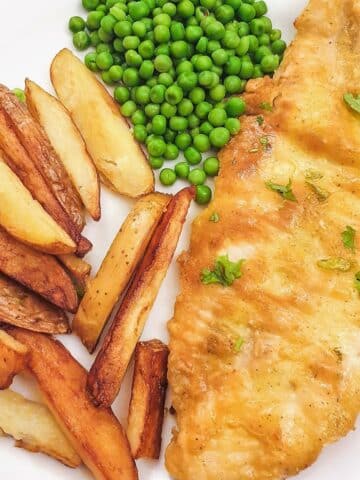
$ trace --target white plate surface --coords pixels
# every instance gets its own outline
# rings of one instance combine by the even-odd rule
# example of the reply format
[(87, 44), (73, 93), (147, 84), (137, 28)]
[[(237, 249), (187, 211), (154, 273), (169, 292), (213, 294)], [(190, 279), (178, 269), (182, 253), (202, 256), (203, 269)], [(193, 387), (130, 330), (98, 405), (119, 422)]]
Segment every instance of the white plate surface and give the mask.
[[(70, 16), (84, 13), (80, 5), (80, 0), (63, 0), (59, 1), (41, 0), (19, 0), (12, 2), (1, 0), (0, 56), (1, 60), (0, 82), (12, 88), (22, 87), (25, 76), (30, 78), (52, 91), (49, 81), (49, 66), (52, 58), (60, 49), (66, 46), (72, 48), (70, 35), (67, 30), (67, 21)], [(20, 449), (14, 449), (12, 439), (0, 438), (0, 478), (6, 480), (60, 480), (85, 480), (93, 477), (84, 469), (72, 470), (41, 454), (32, 454)], [(327, 447), (316, 464), (296, 477), (297, 480), (338, 480), (343, 477), (349, 480), (358, 480), (360, 468), (360, 431), (350, 434), (335, 445)], [(103, 219), (97, 224), (89, 221), (85, 232), (94, 244), (93, 250), (87, 257), (96, 271), (112, 240), (129, 210), (131, 202), (123, 198), (118, 197), (103, 189), (102, 202)], [(166, 321), (172, 316), (173, 306), (177, 292), (177, 269), (175, 261), (170, 269), (162, 287), (142, 338), (147, 339), (157, 337), (167, 341)], [(306, 4), (306, 0), (268, 0), (270, 15), (275, 26), (282, 29), (287, 40), (291, 40), (294, 33), (292, 23)], [(170, 480), (162, 459), (158, 462), (138, 462), (140, 480)], [(87, 368), (91, 365), (91, 359), (75, 335), (62, 339), (77, 359)], [(114, 410), (122, 422), (125, 422), (128, 402), (130, 371), (121, 394), (114, 406)], [(29, 379), (15, 379), (14, 388), (32, 398), (39, 398), (36, 389)], [(177, 255), (187, 246), (190, 222), (198, 210), (194, 206), (179, 244)], [(164, 447), (169, 442), (172, 419), (167, 416), (164, 429)]]

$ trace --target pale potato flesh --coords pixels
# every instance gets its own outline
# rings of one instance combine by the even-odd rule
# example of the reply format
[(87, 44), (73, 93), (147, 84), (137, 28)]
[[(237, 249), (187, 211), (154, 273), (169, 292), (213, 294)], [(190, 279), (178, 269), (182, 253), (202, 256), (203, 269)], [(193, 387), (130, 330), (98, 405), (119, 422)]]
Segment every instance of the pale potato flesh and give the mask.
[(69, 113), (59, 101), (40, 87), (34, 82), (26, 79), (26, 102), (31, 113), (37, 120), (45, 131), (59, 158), (63, 164), (85, 207), (94, 220), (99, 220), (101, 214), (100, 209), (100, 190), (98, 174), (94, 165), (86, 149), (85, 143), (78, 130), (74, 124)]
[(46, 406), (36, 402), (28, 400), (21, 395), (11, 390), (0, 391), (0, 431), (5, 435), (13, 437), (16, 441), (15, 445), (33, 452), (42, 452), (60, 461), (70, 467), (76, 468), (81, 464), (81, 460), (60, 428), (52, 415)]
[(119, 108), (105, 88), (77, 57), (65, 48), (56, 55), (51, 67), (51, 79), (59, 99), (71, 114), (73, 120), (84, 139), (89, 153), (102, 177), (111, 188), (120, 193), (132, 197), (137, 197), (150, 192), (154, 190), (154, 179), (152, 171), (141, 148), (134, 138), (125, 120), (120, 113)]
[(14, 376), (25, 369), (28, 358), (28, 349), (5, 332), (0, 329), (0, 390), (8, 388), (11, 384)]
[(0, 224), (12, 235), (25, 243), (29, 244), (42, 251), (55, 254), (74, 252), (76, 248), (75, 244), (66, 232), (56, 223), (36, 200), (34, 200), (30, 193), (24, 186), (19, 179), (3, 161), (0, 153)]
[(101, 266), (94, 279), (90, 281), (84, 297), (74, 318), (73, 329), (80, 337), (87, 348), (92, 352), (95, 348), (105, 325), (116, 303), (125, 289), (150, 240), (152, 234), (165, 209), (170, 197), (159, 193), (153, 193), (139, 199), (121, 227), (103, 261)]

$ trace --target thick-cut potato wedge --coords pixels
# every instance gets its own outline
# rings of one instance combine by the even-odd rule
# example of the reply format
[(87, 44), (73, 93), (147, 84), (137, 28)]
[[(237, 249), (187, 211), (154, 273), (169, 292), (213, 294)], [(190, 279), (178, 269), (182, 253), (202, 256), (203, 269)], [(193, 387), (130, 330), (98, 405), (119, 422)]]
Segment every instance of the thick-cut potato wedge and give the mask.
[(125, 120), (121, 115), (118, 107), (107, 91), (81, 61), (68, 50), (64, 49), (57, 54), (51, 66), (51, 79), (56, 92), (60, 100), (70, 113), (74, 122), (78, 128), (85, 141), (89, 153), (102, 177), (111, 188), (120, 193), (132, 197), (137, 197), (153, 191), (154, 187), (154, 179), (152, 171), (139, 145), (135, 140)]
[(13, 236), (23, 242), (33, 246), (37, 249), (46, 252), (54, 254), (60, 254), (71, 253), (75, 251), (76, 245), (69, 236), (42, 207), (32, 196), (19, 179), (12, 171), (2, 160), (0, 152), (0, 224)]
[(82, 212), (82, 205), (79, 197), (65, 169), (51, 145), (45, 133), (40, 126), (32, 117), (26, 107), (7, 87), (0, 85), (0, 108), (25, 149), (33, 162), (39, 170), (47, 184), (62, 207), (80, 231), (84, 226), (84, 220)]
[(58, 156), (65, 168), (85, 207), (94, 220), (99, 220), (101, 215), (100, 204), (100, 188), (98, 175), (95, 167), (86, 149), (85, 143), (78, 130), (74, 124), (69, 113), (57, 99), (48, 93), (35, 83), (26, 79), (26, 101), (30, 112), (43, 128)]
[(0, 390), (8, 388), (11, 384), (14, 376), (25, 369), (28, 358), (28, 351), (27, 347), (23, 345), (5, 332), (0, 329)]
[[(41, 204), (44, 209), (69, 235), (73, 239), (75, 243), (84, 243), (78, 230), (53, 194), (51, 190), (46, 183), (40, 172), (30, 158), (15, 134), (0, 108), (0, 147), (2, 151), (2, 158), (30, 192), (35, 199)], [(89, 247), (85, 244), (78, 248), (82, 254), (91, 248), (91, 243)]]
[(72, 281), (58, 262), (55, 257), (37, 251), (13, 238), (4, 230), (0, 227), (0, 271), (43, 297), (55, 305), (63, 309), (71, 312), (75, 312), (78, 305), (78, 297)]
[(92, 353), (95, 349), (99, 339), (113, 308), (128, 284), (131, 277), (137, 265), (144, 254), (153, 232), (169, 202), (169, 196), (158, 193), (153, 193), (139, 199), (123, 224), (113, 242), (96, 276), (90, 283), (84, 297), (81, 302), (73, 323), (73, 329), (80, 337), (86, 347)]
[(143, 458), (158, 459), (160, 455), (162, 438), (162, 431), (164, 416), (164, 409), (167, 384), (167, 365), (169, 350), (167, 346), (158, 340), (150, 340), (152, 341), (138, 343), (135, 352), (135, 363), (131, 399), (129, 409), (127, 434), (131, 449), (134, 459)]
[(96, 405), (111, 406), (118, 392), (137, 343), (142, 333), (145, 323), (173, 257), (191, 201), (194, 196), (194, 189), (190, 187), (182, 190), (173, 197), (168, 206), (152, 237), (144, 257), (140, 263), (123, 301), (93, 365), (90, 371), (87, 384), (88, 391)]
[(80, 288), (85, 292), (86, 287), (88, 282), (91, 271), (91, 265), (82, 259), (72, 254), (67, 255), (62, 255), (58, 256), (59, 259), (66, 268), (76, 284)]
[(28, 400), (21, 395), (11, 390), (4, 390), (0, 392), (0, 430), (6, 435), (13, 437), (16, 441), (15, 446), (34, 452), (42, 452), (58, 460), (69, 467), (76, 468), (81, 464), (81, 460), (45, 405)]
[(67, 317), (63, 311), (30, 292), (20, 285), (5, 277), (0, 274), (0, 323), (11, 325), (37, 332), (52, 334), (65, 334), (70, 332), (69, 323)]
[(11, 328), (10, 333), (30, 349), (29, 369), (35, 377), (49, 409), (53, 414), (66, 435), (84, 463), (91, 471), (97, 480), (138, 480), (136, 467), (131, 455), (129, 444), (120, 424), (110, 409), (97, 409), (88, 397), (85, 392), (87, 372), (70, 354), (62, 344), (45, 335), (29, 332), (24, 330)]

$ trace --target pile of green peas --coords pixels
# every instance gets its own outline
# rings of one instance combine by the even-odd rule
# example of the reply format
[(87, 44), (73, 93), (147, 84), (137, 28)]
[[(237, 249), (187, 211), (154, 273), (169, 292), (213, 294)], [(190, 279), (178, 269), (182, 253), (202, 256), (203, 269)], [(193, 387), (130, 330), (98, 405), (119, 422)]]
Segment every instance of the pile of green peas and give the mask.
[[(187, 180), (197, 188), (197, 203), (206, 204), (211, 200), (211, 190), (205, 183), (208, 176), (213, 177), (219, 173), (219, 162), (216, 156), (210, 156), (203, 161), (203, 153), (222, 148), (241, 128), (239, 117), (245, 112), (245, 102), (235, 95), (242, 93), (249, 79), (272, 75), (281, 62), (287, 44), (281, 38), (281, 31), (273, 28), (271, 20), (266, 16), (267, 4), (261, 0), (83, 0), (82, 5), (88, 12), (86, 20), (78, 16), (70, 18), (69, 27), (73, 35), (73, 44), (79, 51), (91, 47), (95, 50), (85, 56), (85, 63), (91, 71), (100, 73), (104, 82), (109, 85), (115, 85), (114, 96), (120, 106), (121, 113), (131, 121), (135, 139), (146, 146), (151, 167), (160, 170), (159, 178), (163, 185), (173, 185), (178, 178)], [(163, 168), (165, 161), (176, 161), (181, 151), (185, 159), (171, 167)]]

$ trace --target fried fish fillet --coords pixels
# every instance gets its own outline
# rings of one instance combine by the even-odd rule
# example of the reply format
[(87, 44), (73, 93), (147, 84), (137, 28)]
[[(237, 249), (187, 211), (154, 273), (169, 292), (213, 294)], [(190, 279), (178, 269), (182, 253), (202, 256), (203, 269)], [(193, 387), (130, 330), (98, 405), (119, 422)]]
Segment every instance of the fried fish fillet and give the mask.
[[(242, 131), (221, 153), (221, 171), (216, 183), (215, 199), (193, 224), (190, 248), (180, 259), (181, 290), (170, 325), (170, 350), (169, 377), (177, 419), (177, 428), (167, 452), (167, 468), (175, 480), (279, 480), (294, 475), (314, 462), (324, 446), (339, 439), (353, 429), (360, 406), (360, 279), (360, 238), (360, 116), (343, 101), (344, 93), (360, 91), (360, 2), (356, 0), (312, 0), (296, 24), (298, 34), (273, 80), (258, 80), (249, 85), (247, 96), (251, 115), (244, 120)], [(242, 275), (229, 286), (201, 283), (200, 276), (203, 269), (212, 269), (217, 257), (227, 255), (232, 262), (243, 260)]]

